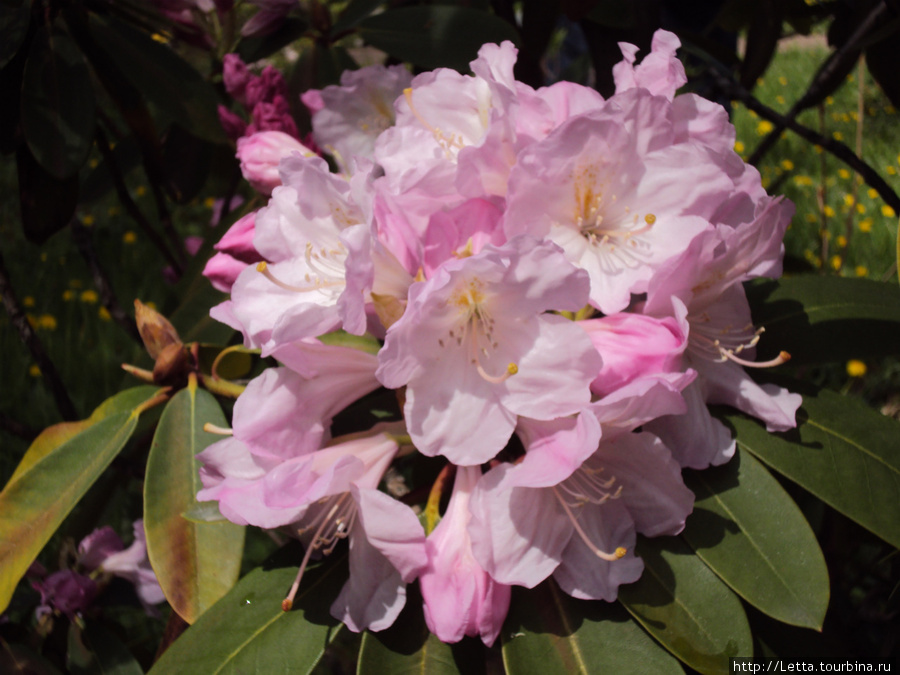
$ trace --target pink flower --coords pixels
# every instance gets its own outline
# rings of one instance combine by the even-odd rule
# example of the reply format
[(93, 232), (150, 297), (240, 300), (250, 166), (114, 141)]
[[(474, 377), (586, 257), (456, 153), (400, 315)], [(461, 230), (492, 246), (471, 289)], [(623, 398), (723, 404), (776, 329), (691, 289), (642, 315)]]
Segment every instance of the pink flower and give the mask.
[(742, 281), (759, 276), (777, 276), (781, 272), (782, 239), (794, 207), (788, 202), (767, 198), (759, 202), (752, 219), (735, 227), (710, 228), (694, 240), (683, 254), (665, 265), (651, 283), (644, 312), (656, 316), (674, 315), (682, 324), (689, 338), (683, 365), (693, 367), (699, 374), (697, 383), (685, 392), (689, 414), (680, 417), (657, 420), (650, 427), (674, 449), (682, 465), (698, 468), (727, 461), (734, 452), (734, 444), (725, 428), (710, 416), (706, 403), (715, 403), (731, 405), (764, 421), (769, 431), (783, 431), (796, 426), (795, 415), (802, 398), (774, 385), (757, 385), (745, 371), (744, 367), (763, 367), (777, 365), (787, 360), (787, 354), (767, 363), (754, 363), (754, 348), (760, 332), (754, 328)]
[(631, 431), (657, 415), (684, 411), (684, 403), (677, 391), (691, 378), (673, 381), (652, 378), (634, 381), (574, 418), (563, 418), (549, 422), (521, 421), (519, 433), (527, 452), (518, 464), (501, 463), (483, 476), (472, 495), (470, 532), (475, 558), (497, 582), (533, 587), (552, 574), (566, 592), (576, 598), (615, 600), (618, 586), (638, 579), (644, 565), (633, 554), (636, 531), (650, 536), (678, 533), (693, 506), (693, 495), (682, 483), (680, 468), (658, 437)]
[(498, 636), (509, 607), (511, 587), (496, 582), (483, 570), (473, 557), (467, 528), (470, 518), (468, 506), (472, 491), (481, 476), (479, 467), (458, 467), (450, 501), (440, 522), (426, 540), (426, 550), (429, 565), (422, 571), (419, 580), (423, 598), (425, 619), (429, 629), (444, 642), (454, 643), (466, 636), (480, 635), (486, 645), (491, 646)]
[(625, 59), (613, 67), (613, 73), (616, 85), (616, 94), (637, 87), (649, 90), (652, 94), (664, 96), (671, 101), (674, 97), (675, 91), (687, 82), (684, 67), (674, 54), (681, 43), (673, 33), (658, 29), (654, 34), (650, 52), (638, 66), (634, 66), (638, 47), (627, 43), (618, 43)]
[(165, 597), (148, 559), (145, 534), (142, 520), (136, 520), (133, 526), (134, 534), (134, 541), (130, 547), (110, 555), (99, 566), (105, 571), (127, 580), (134, 584), (138, 597), (146, 608), (164, 601)]
[(214, 444), (198, 456), (205, 465), (200, 474), (206, 488), (197, 495), (200, 500), (217, 500), (224, 516), (237, 523), (252, 523), (265, 527), (291, 524), (307, 541), (307, 549), (295, 582), (282, 607), (289, 609), (312, 552), (330, 553), (341, 538), (350, 538), (350, 577), (332, 606), (332, 614), (354, 631), (384, 629), (391, 625), (405, 604), (406, 584), (415, 579), (426, 563), (424, 531), (412, 509), (375, 489), (398, 449), (397, 441), (377, 428), (368, 433), (336, 441), (334, 445), (280, 461), (254, 458), (236, 438)]
[(237, 157), (240, 161), (242, 174), (255, 190), (267, 196), (271, 195), (273, 189), (281, 184), (279, 164), (282, 159), (297, 151), (304, 157), (315, 157), (314, 153), (289, 134), (277, 130), (273, 131), (261, 131), (237, 140)]
[(384, 347), (379, 354), (378, 379), (391, 389), (407, 385), (404, 413), (414, 445), (425, 455), (442, 454), (456, 464), (469, 465), (485, 463), (504, 447), (515, 427), (518, 414), (539, 419), (551, 419), (576, 412), (590, 401), (588, 385), (600, 369), (600, 360), (589, 339), (577, 325), (561, 317), (544, 313), (551, 309), (574, 310), (583, 306), (588, 283), (584, 273), (568, 264), (556, 246), (521, 237), (501, 247), (488, 246), (474, 256), (448, 261), (426, 282), (412, 284), (405, 315), (388, 330)]
[(207, 263), (202, 274), (207, 277), (215, 288), (226, 293), (230, 292), (236, 278), (248, 265), (260, 262), (263, 258), (252, 245), (255, 228), (255, 217), (257, 212), (251, 212), (236, 221), (214, 247), (219, 253), (215, 254)]
[(386, 129), (393, 125), (395, 120), (394, 101), (412, 81), (412, 76), (404, 66), (400, 65), (387, 67), (378, 65), (354, 70), (347, 70), (342, 73), (340, 86), (332, 85), (320, 90), (309, 90), (300, 97), (311, 111), (314, 138), (318, 145), (334, 155), (342, 166), (349, 168), (355, 156), (372, 158), (375, 139)]

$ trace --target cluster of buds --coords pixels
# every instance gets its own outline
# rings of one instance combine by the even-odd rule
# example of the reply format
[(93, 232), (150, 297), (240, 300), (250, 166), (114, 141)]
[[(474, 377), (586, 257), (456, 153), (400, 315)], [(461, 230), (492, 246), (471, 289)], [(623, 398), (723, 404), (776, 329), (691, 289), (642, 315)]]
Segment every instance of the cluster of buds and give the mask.
[[(350, 576), (331, 612), (353, 630), (390, 627), (406, 601), (406, 584), (419, 579), (428, 626), (444, 642), (475, 634), (492, 645), (507, 613), (511, 585), (533, 587), (550, 576), (572, 597), (610, 601), (644, 570), (634, 551), (636, 537), (677, 534), (694, 505), (680, 471), (725, 463), (736, 450), (730, 432), (708, 412), (708, 404), (728, 404), (762, 420), (771, 431), (793, 428), (800, 396), (750, 379), (744, 368), (782, 364), (787, 354), (765, 364), (753, 361), (757, 336), (742, 285), (748, 279), (781, 275), (782, 240), (793, 206), (764, 192), (758, 173), (733, 152), (734, 132), (723, 107), (692, 94), (674, 95), (686, 80), (674, 34), (658, 31), (650, 54), (636, 66), (636, 48), (623, 43), (612, 98), (569, 82), (535, 90), (513, 78), (516, 50), (510, 43), (483, 46), (468, 76), (443, 68), (413, 77), (402, 68), (373, 67), (346, 75), (341, 85), (306, 93), (316, 144), (333, 157), (338, 173), (314, 153), (285, 149), (268, 205), (240, 224), (242, 242), (259, 256), (228, 281), (232, 296), (211, 314), (242, 333), (245, 345), (281, 362), (250, 382), (236, 403), (230, 435), (201, 453), (202, 500), (216, 500), (223, 516), (237, 523), (285, 529), (304, 540), (308, 551), (283, 607), (288, 610), (309, 559), (349, 537)], [(411, 503), (379, 489), (392, 465), (402, 471), (420, 454), (444, 463), (428, 501), (424, 528)], [(395, 389), (401, 408), (396, 420), (349, 436), (331, 437), (332, 419), (354, 402), (379, 388)], [(328, 334), (370, 335), (371, 350), (339, 346)]]

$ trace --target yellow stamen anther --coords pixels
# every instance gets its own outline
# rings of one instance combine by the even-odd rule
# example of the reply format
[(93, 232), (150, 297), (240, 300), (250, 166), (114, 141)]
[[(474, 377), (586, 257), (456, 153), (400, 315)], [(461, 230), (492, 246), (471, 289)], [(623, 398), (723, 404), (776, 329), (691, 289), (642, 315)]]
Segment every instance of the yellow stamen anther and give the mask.
[(647, 224), (649, 225), (653, 225), (656, 221), (656, 216), (653, 214), (647, 214), (644, 219)]
[(518, 373), (518, 368), (517, 364), (510, 362), (507, 367), (507, 372), (510, 376), (514, 375)]
[(617, 547), (614, 553), (617, 559), (621, 559), (622, 558), (626, 555), (627, 551), (627, 549), (623, 547)]

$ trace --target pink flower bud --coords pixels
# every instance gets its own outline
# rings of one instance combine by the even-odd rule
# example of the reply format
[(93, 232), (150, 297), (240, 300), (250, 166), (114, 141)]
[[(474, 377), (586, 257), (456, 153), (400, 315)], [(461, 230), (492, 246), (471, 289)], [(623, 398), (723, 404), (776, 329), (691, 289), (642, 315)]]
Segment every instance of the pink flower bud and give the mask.
[(480, 635), (486, 645), (491, 646), (498, 635), (508, 610), (510, 598), (510, 586), (494, 582), (473, 557), (470, 538), (467, 528), (470, 517), (468, 506), (472, 491), (481, 475), (480, 467), (460, 466), (457, 471), (452, 497), (442, 520), (426, 540), (427, 568), (420, 574), (420, 587), (423, 594), (425, 619), (429, 629), (444, 642), (457, 642), (467, 635), (471, 636)]
[(223, 79), (226, 90), (229, 95), (242, 104), (246, 104), (246, 89), (248, 84), (253, 76), (248, 69), (246, 65), (237, 54), (233, 54), (224, 55), (223, 64)]
[(217, 110), (220, 123), (225, 132), (231, 140), (236, 140), (245, 135), (247, 126), (245, 121), (239, 116), (231, 111), (223, 105), (219, 105)]
[(272, 130), (258, 132), (237, 140), (237, 156), (240, 161), (242, 174), (256, 190), (265, 195), (270, 196), (273, 189), (281, 184), (278, 168), (280, 160), (295, 152), (299, 152), (308, 158), (315, 154), (290, 135), (281, 131)]
[(256, 212), (251, 212), (235, 222), (215, 246), (219, 253), (210, 258), (203, 271), (203, 275), (209, 279), (214, 288), (223, 292), (229, 293), (238, 275), (250, 264), (258, 263), (264, 259), (253, 246), (253, 238), (255, 230), (255, 220)]
[(296, 124), (291, 116), (289, 106), (285, 98), (277, 95), (272, 102), (259, 102), (253, 109), (252, 117), (253, 121), (246, 131), (247, 135), (263, 131), (281, 131), (295, 138), (299, 136)]
[(659, 374), (680, 370), (680, 358), (686, 343), (684, 335), (674, 318), (659, 319), (638, 314), (620, 313), (601, 318), (578, 322), (588, 334), (603, 359), (603, 366), (598, 375), (591, 384), (591, 391), (600, 396), (605, 396), (640, 376)]

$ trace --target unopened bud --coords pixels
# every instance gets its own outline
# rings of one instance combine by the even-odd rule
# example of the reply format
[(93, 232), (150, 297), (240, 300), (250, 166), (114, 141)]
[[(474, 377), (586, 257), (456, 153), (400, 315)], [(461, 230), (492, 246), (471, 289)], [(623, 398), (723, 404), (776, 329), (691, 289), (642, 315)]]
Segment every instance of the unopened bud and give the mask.
[(152, 359), (157, 360), (164, 349), (169, 346), (174, 345), (181, 347), (182, 343), (176, 330), (166, 318), (158, 312), (135, 299), (135, 317), (138, 329), (144, 345)]
[(189, 351), (180, 343), (166, 345), (157, 357), (153, 370), (153, 379), (155, 383), (163, 385), (177, 385), (185, 378), (190, 368), (191, 361)]

